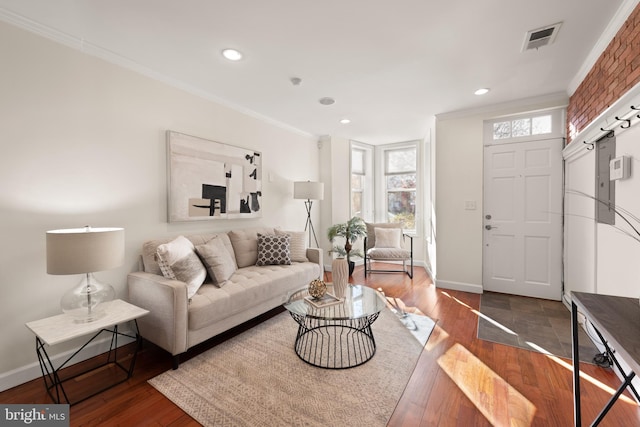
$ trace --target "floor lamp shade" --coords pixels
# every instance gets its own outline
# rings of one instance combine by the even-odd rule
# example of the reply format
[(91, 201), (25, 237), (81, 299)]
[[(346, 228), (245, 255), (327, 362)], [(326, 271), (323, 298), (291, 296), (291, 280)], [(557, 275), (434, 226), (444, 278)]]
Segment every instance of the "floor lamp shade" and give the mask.
[(115, 292), (111, 286), (95, 279), (93, 272), (108, 270), (122, 265), (124, 261), (124, 228), (96, 228), (86, 227), (84, 228), (53, 230), (46, 232), (47, 262), (47, 274), (56, 275), (85, 274), (82, 282), (76, 287), (65, 294), (61, 301), (62, 310), (80, 321), (87, 322), (95, 320), (104, 314), (99, 308), (100, 303), (114, 299)]
[(319, 182), (303, 181), (294, 182), (294, 199), (317, 200), (323, 200), (324, 192), (324, 183)]

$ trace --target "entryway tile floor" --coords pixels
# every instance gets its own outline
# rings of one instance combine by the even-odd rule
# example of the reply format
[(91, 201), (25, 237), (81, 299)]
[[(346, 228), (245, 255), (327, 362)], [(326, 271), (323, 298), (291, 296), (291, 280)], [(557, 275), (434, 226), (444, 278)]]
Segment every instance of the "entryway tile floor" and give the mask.
[[(479, 317), (478, 338), (485, 340), (536, 351), (540, 348), (554, 355), (572, 359), (571, 313), (562, 302), (491, 292), (486, 292), (481, 296), (480, 311), (484, 315)], [(599, 352), (582, 327), (579, 330), (580, 360), (594, 364), (593, 357)]]

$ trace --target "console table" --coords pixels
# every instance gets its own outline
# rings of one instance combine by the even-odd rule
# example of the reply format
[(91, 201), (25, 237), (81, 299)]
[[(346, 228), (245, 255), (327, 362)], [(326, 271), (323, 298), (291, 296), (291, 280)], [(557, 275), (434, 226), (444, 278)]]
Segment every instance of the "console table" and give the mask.
[[(572, 306), (572, 339), (573, 361), (574, 399), (574, 419), (576, 427), (581, 425), (580, 389), (578, 334), (578, 311), (582, 312), (594, 327), (599, 338), (604, 344), (608, 355), (622, 374), (624, 379), (621, 385), (591, 425), (598, 425), (622, 393), (628, 387), (640, 401), (640, 397), (631, 382), (637, 372), (640, 373), (640, 303), (638, 298), (632, 298), (577, 292), (571, 292)], [(615, 355), (619, 356), (629, 365), (631, 372), (625, 373)]]
[[(129, 379), (132, 375), (138, 350), (141, 342), (136, 320), (150, 312), (121, 300), (114, 300), (103, 304), (105, 316), (92, 322), (78, 323), (70, 315), (62, 314), (31, 322), (25, 324), (36, 335), (36, 351), (42, 372), (46, 390), (55, 403), (75, 404)], [(110, 345), (106, 360), (99, 365), (67, 377), (61, 376), (61, 371), (76, 356), (102, 333), (111, 334)], [(63, 385), (66, 381), (83, 377), (91, 382), (86, 373), (99, 371), (110, 365), (119, 368), (124, 374), (123, 378), (115, 382), (111, 381), (97, 390), (72, 402)], [(93, 334), (89, 340), (57, 367), (53, 363), (46, 350), (46, 346), (51, 346), (85, 336)], [(118, 359), (118, 337), (124, 337), (136, 340), (136, 347), (128, 367), (123, 366)], [(134, 335), (127, 334), (119, 331), (118, 325), (132, 320), (135, 327)]]

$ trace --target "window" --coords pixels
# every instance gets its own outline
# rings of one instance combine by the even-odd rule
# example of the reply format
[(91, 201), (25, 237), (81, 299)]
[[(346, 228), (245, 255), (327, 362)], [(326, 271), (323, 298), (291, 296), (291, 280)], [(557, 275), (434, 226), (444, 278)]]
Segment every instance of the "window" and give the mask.
[(384, 145), (373, 146), (352, 141), (350, 162), (351, 170), (351, 215), (361, 217), (367, 222), (388, 222), (401, 223), (404, 229), (411, 233), (417, 232), (416, 215), (416, 207), (422, 198), (418, 195), (419, 170), (419, 141), (415, 141)]
[(351, 155), (351, 208), (352, 216), (357, 216), (363, 218), (363, 197), (365, 174), (364, 160), (365, 156), (364, 150), (357, 148), (353, 148)]
[(409, 230), (416, 230), (416, 224), (415, 218), (416, 208), (417, 161), (417, 147), (415, 144), (399, 148), (388, 148), (384, 150), (384, 177), (385, 187), (386, 221), (394, 223), (399, 223), (403, 224), (403, 228)]
[(540, 116), (520, 118), (506, 121), (501, 121), (493, 123), (493, 139), (495, 140), (547, 134), (552, 133), (552, 118), (551, 114), (546, 114)]
[(372, 146), (360, 143), (352, 142), (351, 145), (351, 216), (357, 216), (362, 218), (368, 222), (373, 222), (374, 218), (373, 210), (374, 202), (374, 191), (373, 160), (374, 150)]

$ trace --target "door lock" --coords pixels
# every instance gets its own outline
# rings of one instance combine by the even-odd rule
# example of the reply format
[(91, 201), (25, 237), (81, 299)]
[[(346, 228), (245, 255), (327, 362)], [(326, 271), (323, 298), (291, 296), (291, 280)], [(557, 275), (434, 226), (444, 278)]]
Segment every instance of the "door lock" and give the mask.
[(484, 216), (486, 217), (485, 218), (488, 220), (489, 220), (493, 217), (489, 214), (488, 214)]

